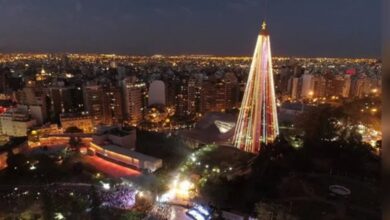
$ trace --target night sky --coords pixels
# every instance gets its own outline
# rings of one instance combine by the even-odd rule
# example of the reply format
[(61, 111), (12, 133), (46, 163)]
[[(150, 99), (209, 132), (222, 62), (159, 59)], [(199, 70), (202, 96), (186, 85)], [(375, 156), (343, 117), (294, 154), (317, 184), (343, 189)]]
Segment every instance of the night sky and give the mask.
[[(251, 56), (262, 19), (265, 15), (264, 0), (94, 0), (0, 0), (0, 52), (89, 52), (116, 53), (138, 55), (165, 54), (169, 55), (189, 54), (240, 55)], [(281, 56), (317, 56), (340, 57), (379, 57), (381, 52), (381, 0), (268, 0), (267, 17), (270, 31), (273, 54)]]

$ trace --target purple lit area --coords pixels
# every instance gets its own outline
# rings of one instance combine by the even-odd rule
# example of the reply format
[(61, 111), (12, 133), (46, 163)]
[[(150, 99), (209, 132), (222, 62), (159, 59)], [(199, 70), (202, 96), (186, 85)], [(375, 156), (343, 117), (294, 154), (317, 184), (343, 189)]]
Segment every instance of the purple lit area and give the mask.
[(126, 187), (118, 186), (116, 186), (103, 191), (102, 190), (100, 195), (102, 199), (102, 206), (106, 206), (112, 208), (125, 209), (129, 209), (133, 208), (136, 203), (136, 197), (137, 191), (133, 189)]

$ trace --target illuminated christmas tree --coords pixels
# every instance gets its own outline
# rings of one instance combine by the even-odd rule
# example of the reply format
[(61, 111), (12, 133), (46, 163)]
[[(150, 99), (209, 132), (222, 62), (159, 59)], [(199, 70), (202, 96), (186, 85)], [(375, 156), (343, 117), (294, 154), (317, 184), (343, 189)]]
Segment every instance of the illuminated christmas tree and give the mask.
[(274, 85), (272, 63), (270, 40), (269, 34), (265, 22), (263, 22), (257, 41), (244, 94), (238, 119), (236, 125), (233, 141), (235, 147), (248, 152), (259, 153), (262, 145), (272, 143), (279, 133)]

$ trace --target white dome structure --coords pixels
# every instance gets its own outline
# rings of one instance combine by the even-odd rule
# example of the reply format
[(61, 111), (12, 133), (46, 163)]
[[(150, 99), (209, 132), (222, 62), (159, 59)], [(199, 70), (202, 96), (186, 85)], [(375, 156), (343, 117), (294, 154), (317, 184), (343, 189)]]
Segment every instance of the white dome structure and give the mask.
[(153, 80), (149, 87), (149, 91), (148, 96), (149, 96), (148, 103), (149, 106), (154, 105), (165, 105), (166, 103), (165, 83), (163, 81), (159, 80)]

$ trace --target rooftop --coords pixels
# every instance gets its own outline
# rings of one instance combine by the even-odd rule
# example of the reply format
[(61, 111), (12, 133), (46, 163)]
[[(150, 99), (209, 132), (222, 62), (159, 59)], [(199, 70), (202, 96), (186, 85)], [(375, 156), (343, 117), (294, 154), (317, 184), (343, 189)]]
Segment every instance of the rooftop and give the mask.
[(115, 129), (108, 130), (102, 133), (105, 134), (109, 134), (122, 137), (129, 135), (131, 134), (129, 133), (131, 132), (127, 131), (117, 128), (113, 128)]
[(134, 158), (136, 158), (145, 161), (157, 162), (161, 160), (161, 159), (146, 155), (132, 150), (120, 147), (119, 146), (110, 144), (111, 145), (100, 146), (105, 150), (120, 154)]

